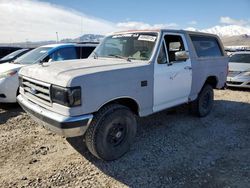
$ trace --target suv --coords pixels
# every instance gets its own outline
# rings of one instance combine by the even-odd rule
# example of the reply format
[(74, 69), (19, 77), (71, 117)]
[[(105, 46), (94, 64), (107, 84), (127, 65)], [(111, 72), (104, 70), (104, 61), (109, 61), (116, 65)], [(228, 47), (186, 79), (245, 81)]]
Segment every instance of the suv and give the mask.
[(115, 33), (106, 37), (88, 59), (65, 63), (59, 66), (60, 63), (36, 65), (24, 68), (20, 71), (20, 94), (18, 98), (19, 104), (38, 122), (52, 131), (67, 137), (72, 137), (84, 135), (86, 146), (93, 155), (104, 160), (115, 160), (127, 152), (136, 134), (137, 125), (136, 116), (143, 117), (171, 107), (187, 103), (191, 104), (193, 112), (201, 117), (208, 115), (213, 105), (213, 88), (223, 88), (226, 81), (228, 60), (220, 40), (217, 36), (209, 34), (179, 30), (149, 30), (147, 31), (132, 31)]
[(83, 44), (55, 44), (42, 46), (35, 49), (21, 56), (12, 62), (0, 64), (0, 103), (16, 103), (16, 98), (19, 92), (18, 91), (19, 84), (18, 77), (18, 71), (23, 67), (30, 65), (39, 63), (42, 64), (46, 62), (62, 61), (67, 60), (86, 58), (90, 55), (97, 45), (98, 44), (87, 43)]

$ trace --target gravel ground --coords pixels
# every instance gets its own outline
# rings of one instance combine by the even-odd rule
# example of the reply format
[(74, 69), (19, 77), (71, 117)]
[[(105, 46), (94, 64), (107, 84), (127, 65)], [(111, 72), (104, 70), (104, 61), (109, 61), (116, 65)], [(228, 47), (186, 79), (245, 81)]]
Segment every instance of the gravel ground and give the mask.
[(250, 186), (250, 91), (224, 90), (216, 90), (214, 110), (208, 117), (202, 118), (193, 117), (188, 112), (188, 106), (183, 106), (170, 110), (161, 112), (139, 120), (138, 133), (134, 144), (129, 152), (120, 159), (112, 162), (104, 162), (96, 159), (88, 152), (82, 143), (82, 138), (66, 139), (52, 133), (38, 126), (16, 105), (0, 105), (0, 187), (186, 187), (240, 187), (245, 188)]

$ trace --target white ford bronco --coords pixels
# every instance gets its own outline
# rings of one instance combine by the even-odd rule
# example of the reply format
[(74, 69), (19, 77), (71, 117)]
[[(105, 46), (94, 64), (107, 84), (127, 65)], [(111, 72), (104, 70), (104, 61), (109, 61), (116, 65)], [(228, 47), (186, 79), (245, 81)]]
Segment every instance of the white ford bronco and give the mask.
[(145, 31), (131, 31), (115, 33), (106, 37), (87, 60), (74, 60), (63, 63), (43, 64), (35, 65), (23, 68), (20, 72), (20, 93), (18, 101), (22, 108), (38, 122), (52, 131), (67, 137), (84, 136), (86, 146), (93, 155), (104, 160), (113, 160), (119, 158), (128, 151), (136, 134), (137, 125), (136, 116), (143, 117), (171, 107), (186, 103), (190, 103), (192, 111), (201, 117), (206, 116), (211, 111), (213, 103), (213, 89), (224, 87), (227, 75), (228, 59), (224, 52), (223, 45), (217, 36), (209, 34), (179, 30), (149, 30)]

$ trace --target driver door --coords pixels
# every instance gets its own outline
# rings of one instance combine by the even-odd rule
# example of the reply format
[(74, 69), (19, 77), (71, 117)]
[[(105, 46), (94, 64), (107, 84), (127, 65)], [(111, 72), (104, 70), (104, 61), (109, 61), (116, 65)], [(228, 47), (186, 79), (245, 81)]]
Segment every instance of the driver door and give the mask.
[(155, 112), (187, 102), (191, 89), (192, 75), (190, 58), (184, 61), (175, 61), (175, 52), (184, 51), (188, 52), (188, 48), (184, 36), (181, 34), (165, 34), (162, 39), (160, 49), (158, 53), (158, 57), (154, 65), (154, 102), (153, 111)]

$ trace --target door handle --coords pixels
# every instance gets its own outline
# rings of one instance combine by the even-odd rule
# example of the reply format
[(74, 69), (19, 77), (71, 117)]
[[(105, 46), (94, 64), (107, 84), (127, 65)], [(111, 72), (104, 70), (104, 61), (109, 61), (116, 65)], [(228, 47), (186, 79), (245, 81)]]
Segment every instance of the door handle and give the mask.
[(192, 70), (192, 67), (191, 66), (187, 66), (183, 68), (186, 70)]

